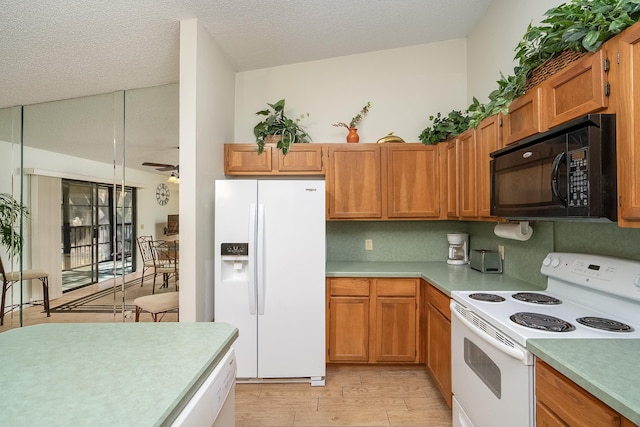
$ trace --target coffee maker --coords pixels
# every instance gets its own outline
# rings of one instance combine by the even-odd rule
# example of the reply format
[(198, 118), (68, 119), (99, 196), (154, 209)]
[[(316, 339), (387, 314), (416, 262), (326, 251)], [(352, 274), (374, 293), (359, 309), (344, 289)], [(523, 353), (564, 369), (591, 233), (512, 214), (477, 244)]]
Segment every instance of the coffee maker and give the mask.
[(463, 265), (468, 263), (468, 234), (464, 233), (452, 233), (446, 235), (449, 243), (447, 264), (455, 265)]

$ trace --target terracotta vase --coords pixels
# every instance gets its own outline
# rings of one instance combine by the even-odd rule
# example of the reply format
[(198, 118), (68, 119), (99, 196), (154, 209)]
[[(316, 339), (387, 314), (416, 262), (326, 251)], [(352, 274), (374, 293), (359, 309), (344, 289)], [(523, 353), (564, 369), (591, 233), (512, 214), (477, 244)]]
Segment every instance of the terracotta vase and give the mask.
[(346, 138), (346, 141), (349, 143), (358, 143), (359, 141), (359, 136), (357, 132), (357, 128), (349, 128), (349, 132)]

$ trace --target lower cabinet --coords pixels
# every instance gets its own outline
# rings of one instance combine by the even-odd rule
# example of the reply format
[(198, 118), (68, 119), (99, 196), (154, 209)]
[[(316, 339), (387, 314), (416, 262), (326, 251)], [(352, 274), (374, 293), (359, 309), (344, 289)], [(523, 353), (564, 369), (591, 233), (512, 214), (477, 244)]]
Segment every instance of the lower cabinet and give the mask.
[(537, 359), (535, 368), (536, 400), (536, 427), (553, 427), (557, 426), (570, 427), (588, 426), (609, 427), (630, 427), (636, 425), (583, 389), (547, 364)]
[(451, 327), (449, 301), (449, 297), (435, 288), (432, 284), (428, 284), (426, 291), (427, 329), (427, 367), (449, 407), (452, 407), (451, 353)]
[(417, 363), (419, 359), (419, 325), (420, 315), (419, 310), (420, 288), (418, 279), (378, 278), (374, 279), (362, 278), (328, 278), (327, 283), (327, 362), (372, 363)]

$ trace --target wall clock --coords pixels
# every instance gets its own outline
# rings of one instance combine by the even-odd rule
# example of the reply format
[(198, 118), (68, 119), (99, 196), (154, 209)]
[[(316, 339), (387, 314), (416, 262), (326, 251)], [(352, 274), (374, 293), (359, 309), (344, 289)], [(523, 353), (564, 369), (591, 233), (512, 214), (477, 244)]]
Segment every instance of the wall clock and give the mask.
[(156, 199), (159, 205), (163, 206), (167, 204), (169, 201), (170, 196), (170, 192), (168, 186), (163, 183), (159, 183), (156, 189)]

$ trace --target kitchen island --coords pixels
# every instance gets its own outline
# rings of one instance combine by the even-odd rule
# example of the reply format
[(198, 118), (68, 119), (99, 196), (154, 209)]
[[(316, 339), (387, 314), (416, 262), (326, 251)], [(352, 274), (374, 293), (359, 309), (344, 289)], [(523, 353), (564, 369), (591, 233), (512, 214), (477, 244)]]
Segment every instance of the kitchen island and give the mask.
[(238, 329), (225, 323), (186, 323), (41, 324), (12, 330), (0, 334), (0, 376), (3, 382), (3, 398), (0, 402), (1, 424), (14, 426), (29, 425), (66, 426), (77, 425), (106, 426), (121, 425), (154, 426), (170, 425), (225, 354), (238, 336)]

